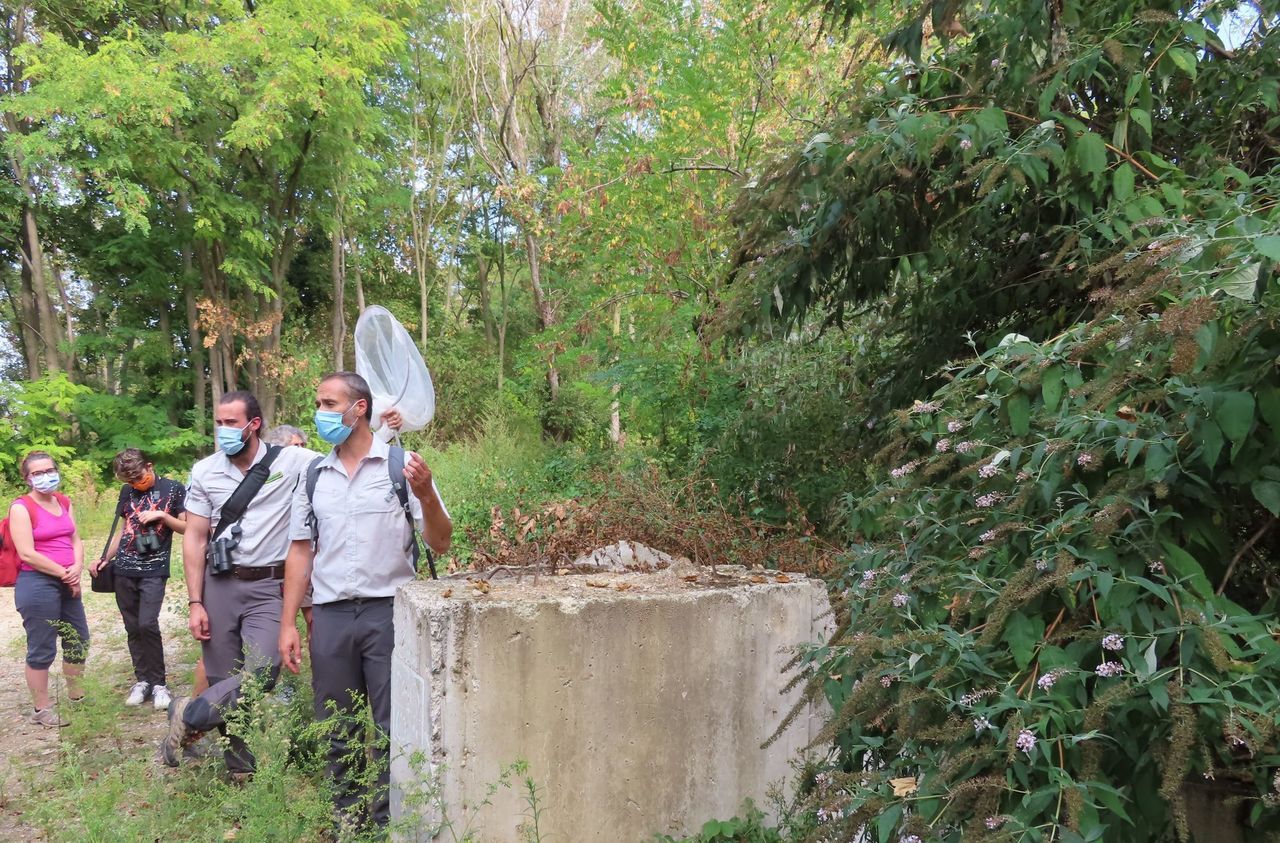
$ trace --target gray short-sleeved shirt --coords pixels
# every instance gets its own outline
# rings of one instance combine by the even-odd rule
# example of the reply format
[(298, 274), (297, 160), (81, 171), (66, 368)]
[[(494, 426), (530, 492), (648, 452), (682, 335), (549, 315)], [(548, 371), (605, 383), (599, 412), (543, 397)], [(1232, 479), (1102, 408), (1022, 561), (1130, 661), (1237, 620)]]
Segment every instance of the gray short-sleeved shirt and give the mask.
[[(267, 480), (249, 505), (240, 523), (243, 532), (238, 545), (232, 553), (235, 564), (251, 567), (279, 564), (285, 559), (289, 546), (290, 515), (294, 491), (300, 476), (318, 453), (301, 447), (285, 447), (276, 457)], [(211, 529), (216, 529), (222, 507), (245, 477), (231, 462), (224, 452), (220, 450), (193, 466), (186, 502), (187, 512), (211, 519)], [(252, 464), (257, 464), (266, 456), (267, 446), (260, 442)]]
[[(415, 578), (409, 547), (410, 529), (388, 474), (389, 445), (375, 438), (369, 454), (362, 459), (351, 477), (333, 450), (320, 463), (314, 492), (314, 509), (319, 532), (312, 573), (313, 604), (320, 605), (346, 599), (394, 596), (397, 587)], [(297, 484), (292, 511), (292, 539), (309, 539), (313, 536), (308, 521), (313, 505), (307, 498), (304, 478)], [(410, 492), (409, 504), (419, 531), (424, 526), (421, 502)]]

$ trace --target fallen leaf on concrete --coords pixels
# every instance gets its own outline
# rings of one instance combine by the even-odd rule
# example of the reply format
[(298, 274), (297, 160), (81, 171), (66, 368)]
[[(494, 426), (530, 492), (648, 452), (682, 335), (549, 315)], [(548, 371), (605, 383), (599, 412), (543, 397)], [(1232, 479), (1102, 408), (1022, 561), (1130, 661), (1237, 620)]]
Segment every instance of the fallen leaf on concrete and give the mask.
[(766, 583), (768, 581), (764, 576), (754, 575), (749, 578), (750, 582), (758, 584)]
[(589, 587), (598, 588), (608, 588), (609, 584), (604, 582), (592, 581), (588, 580), (586, 583)]
[(565, 568), (561, 568), (556, 570), (555, 572), (557, 576), (566, 576), (570, 573), (569, 569)]
[(893, 788), (895, 797), (909, 796), (917, 791), (917, 781), (915, 777), (892, 778), (890, 782)]
[(775, 580), (779, 583), (787, 583), (791, 582), (791, 578), (785, 574), (778, 574)]
[(695, 575), (690, 575), (682, 577), (683, 580), (687, 582), (693, 583), (698, 581), (698, 575), (694, 574)]
[(632, 583), (620, 583), (615, 586), (616, 590), (620, 592), (626, 591), (632, 588), (634, 584)]
[(480, 580), (472, 583), (472, 587), (478, 591), (485, 594), (489, 593), (490, 589), (490, 583), (486, 580)]
[(450, 598), (452, 595), (452, 589), (450, 588), (443, 591), (441, 596), (444, 598)]

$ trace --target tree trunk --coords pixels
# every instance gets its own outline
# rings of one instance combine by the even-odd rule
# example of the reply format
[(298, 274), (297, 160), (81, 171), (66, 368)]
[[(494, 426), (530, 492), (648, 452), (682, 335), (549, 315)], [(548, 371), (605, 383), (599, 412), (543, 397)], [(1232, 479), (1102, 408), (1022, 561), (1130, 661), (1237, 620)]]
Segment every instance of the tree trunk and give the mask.
[(33, 206), (28, 202), (23, 209), (23, 259), (30, 271), (31, 284), (38, 318), (38, 330), (46, 371), (61, 371), (63, 367), (59, 345), (61, 330), (55, 315), (49, 295), (43, 251), (40, 243), (37, 223)]
[(482, 250), (478, 250), (476, 255), (477, 263), (477, 282), (479, 289), (481, 315), (485, 333), (485, 340), (487, 345), (493, 345), (495, 338), (495, 332), (494, 318), (491, 307), (491, 295), (488, 278), (489, 272), (488, 264), (483, 254)]
[(188, 364), (191, 370), (195, 412), (195, 428), (202, 435), (207, 431), (205, 426), (208, 409), (206, 392), (207, 384), (205, 369), (203, 339), (199, 324), (199, 317), (195, 291), (191, 285), (192, 275), (191, 251), (189, 247), (184, 247), (183, 254), (186, 269), (185, 304), (188, 332)]
[[(623, 440), (620, 411), (620, 397), (621, 386), (620, 382), (616, 381), (610, 386), (613, 399), (611, 403), (610, 422), (610, 439), (617, 446), (621, 447)], [(615, 301), (612, 308), (612, 334), (615, 346), (620, 342), (621, 326), (621, 301)], [(616, 350), (612, 360), (616, 367), (620, 358)]]
[[(26, 260), (23, 260), (20, 273), (20, 286), (19, 307), (21, 318), (18, 326), (22, 344), (28, 379), (34, 380), (40, 378), (44, 372), (40, 349), (39, 322), (31, 280), (31, 274)], [(20, 235), (20, 250), (25, 238)]]
[(346, 334), (345, 313), (345, 285), (341, 227), (338, 223), (331, 235), (331, 272), (333, 288), (332, 337), (333, 364), (336, 371), (344, 370), (344, 347)]
[(357, 299), (357, 316), (362, 315), (366, 307), (366, 301), (362, 275), (362, 263), (357, 244), (353, 243), (349, 243), (351, 253), (354, 258), (354, 275)]
[(66, 370), (70, 378), (74, 381), (77, 367), (77, 356), (74, 348), (75, 336), (74, 313), (71, 301), (67, 291), (68, 287), (63, 275), (63, 266), (50, 255), (48, 261), (59, 299), (63, 312), (66, 348), (64, 358)]

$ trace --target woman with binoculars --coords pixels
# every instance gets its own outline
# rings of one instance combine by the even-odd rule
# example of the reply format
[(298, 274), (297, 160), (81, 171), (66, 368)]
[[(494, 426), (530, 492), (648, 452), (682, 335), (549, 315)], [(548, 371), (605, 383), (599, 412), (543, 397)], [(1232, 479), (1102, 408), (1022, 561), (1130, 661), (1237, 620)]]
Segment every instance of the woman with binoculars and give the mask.
[(121, 490), (118, 513), (124, 526), (119, 535), (113, 538), (104, 557), (90, 567), (94, 575), (109, 561), (113, 562), (116, 601), (124, 623), (136, 680), (126, 699), (126, 705), (140, 706), (150, 697), (156, 710), (167, 710), (172, 699), (166, 685), (166, 674), (159, 616), (170, 571), (170, 560), (173, 535), (185, 533), (185, 489), (182, 484), (156, 475), (153, 464), (137, 449), (129, 448), (116, 455), (113, 465), (115, 475), (124, 485)]

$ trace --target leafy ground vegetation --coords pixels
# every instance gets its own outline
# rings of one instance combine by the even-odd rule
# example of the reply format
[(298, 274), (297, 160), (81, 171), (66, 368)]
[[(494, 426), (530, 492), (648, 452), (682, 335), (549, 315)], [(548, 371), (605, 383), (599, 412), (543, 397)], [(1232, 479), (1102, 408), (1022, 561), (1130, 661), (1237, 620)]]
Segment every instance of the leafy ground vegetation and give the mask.
[(236, 385), (259, 390), (272, 422), (305, 420), (316, 376), (351, 361), (350, 325), (364, 302), (387, 304), (417, 336), (439, 385), (437, 423), (412, 442), (427, 453), (459, 528), (451, 566), (544, 563), (623, 537), (715, 562), (712, 551), (828, 577), (841, 623), (836, 637), (797, 659), (809, 698), (826, 698), (834, 715), (776, 826), (752, 808), (703, 828), (699, 840), (847, 840), (861, 827), (876, 841), (1185, 841), (1193, 829), (1185, 798), (1194, 791), (1238, 806), (1254, 840), (1278, 827), (1276, 552), (1280, 547), (1280, 290), (1279, 286), (1280, 2), (1100, 0), (782, 0), (392, 3), (270, 0), (254, 3), (31, 3), (7, 11), (4, 133), (7, 157), (0, 320), (6, 339), (0, 469), (37, 444), (63, 457), (74, 493), (95, 500), (115, 449), (140, 444), (177, 477), (206, 449), (209, 402)]

